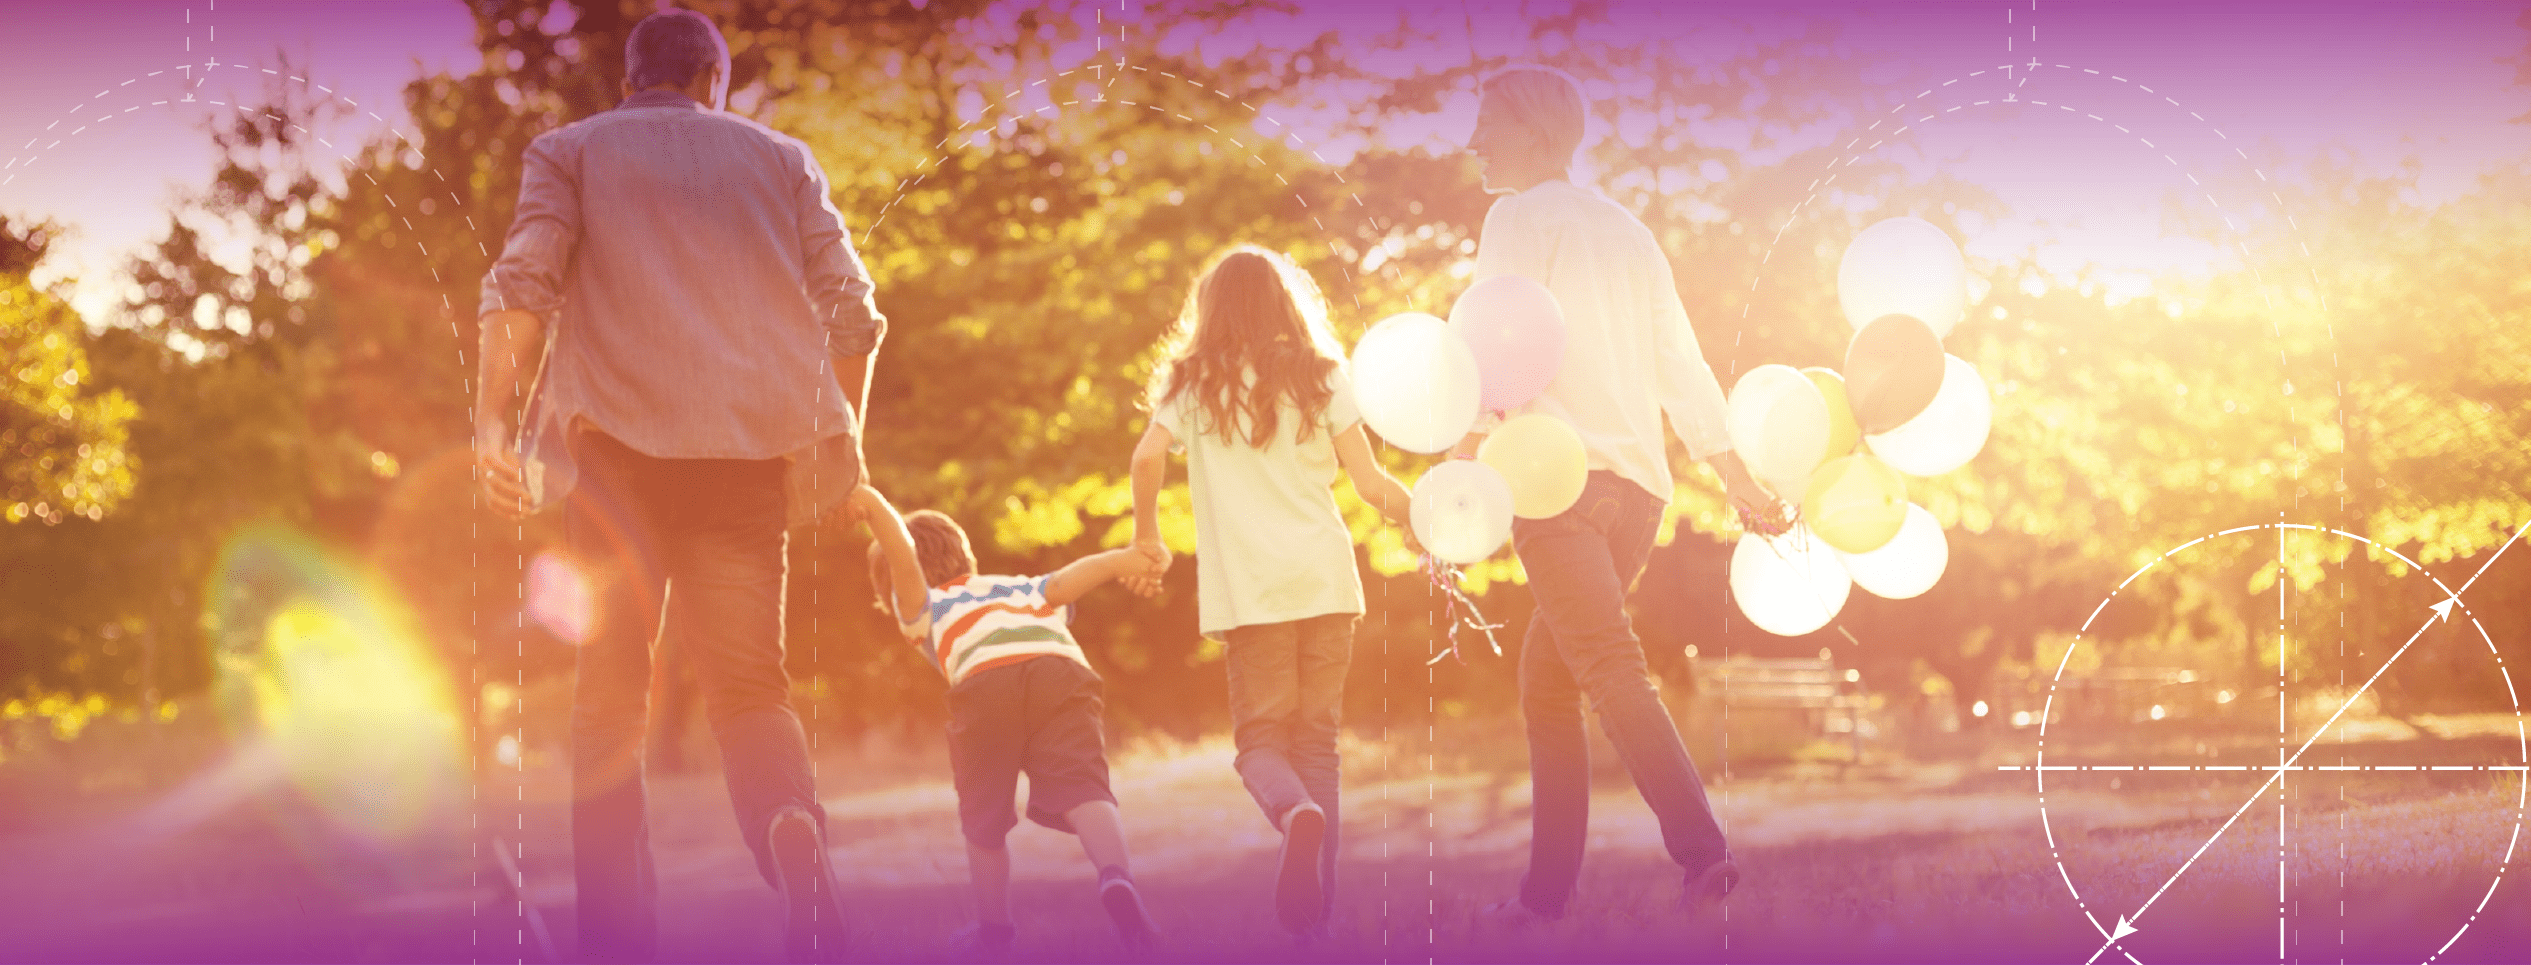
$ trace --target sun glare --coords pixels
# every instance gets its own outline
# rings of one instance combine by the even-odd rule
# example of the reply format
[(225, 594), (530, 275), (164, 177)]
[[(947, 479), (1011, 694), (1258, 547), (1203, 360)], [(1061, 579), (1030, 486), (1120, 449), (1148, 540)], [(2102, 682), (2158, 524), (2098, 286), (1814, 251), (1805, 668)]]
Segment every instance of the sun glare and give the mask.
[(240, 533), (225, 548), (212, 585), (218, 639), (217, 668), (222, 709), (242, 740), (263, 746), (278, 759), (278, 774), (306, 800), (347, 830), (382, 839), (406, 837), (422, 829), (430, 816), (450, 803), (461, 782), (462, 732), (450, 684), (394, 594), (301, 534), (263, 527)]
[(527, 577), (527, 612), (530, 619), (563, 642), (575, 645), (586, 641), (594, 619), (594, 601), (588, 579), (578, 568), (559, 555), (551, 552), (539, 554), (530, 561)]

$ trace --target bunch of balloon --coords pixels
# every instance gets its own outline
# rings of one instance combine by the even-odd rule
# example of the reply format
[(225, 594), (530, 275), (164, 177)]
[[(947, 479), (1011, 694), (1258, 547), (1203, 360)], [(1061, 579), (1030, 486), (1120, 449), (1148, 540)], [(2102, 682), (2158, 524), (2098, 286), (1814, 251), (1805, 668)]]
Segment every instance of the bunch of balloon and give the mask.
[[(1350, 365), (1359, 407), (1370, 428), (1394, 446), (1418, 453), (1441, 453), (1460, 443), (1486, 413), (1500, 413), (1523, 406), (1545, 391), (1561, 365), (1565, 335), (1561, 312), (1551, 292), (1535, 280), (1503, 275), (1472, 285), (1454, 304), (1447, 321), (1421, 313), (1400, 314), (1379, 322), (1357, 345)], [(1412, 528), (1427, 554), (1443, 563), (1462, 565), (1483, 561), (1505, 545), (1514, 517), (1543, 518), (1560, 513), (1578, 499), (1587, 473), (1582, 441), (1570, 426), (1552, 415), (1528, 414), (1509, 419), (1489, 433), (1475, 460), (1452, 461), (1426, 472), (1413, 487)]]
[(1960, 250), (1940, 228), (1915, 217), (1882, 220), (1863, 231), (1844, 252), (1838, 271), (1839, 306), (1855, 330), (1841, 370), (1761, 365), (1740, 378), (1727, 398), (1726, 432), (1753, 477), (1793, 508), (1797, 523), (1785, 534), (1744, 534), (1732, 556), (1730, 586), (1741, 613), (1768, 632), (1791, 637), (1819, 630), (1835, 618), (1854, 586), (1887, 599), (1909, 599), (1932, 588), (1947, 565), (1948, 545), (1937, 519), (1907, 498), (1907, 477), (1934, 477), (1962, 467), (1982, 449), (1991, 427), (1991, 399), (1985, 381), (1968, 362), (1945, 353), (1941, 341), (1967, 314), (1966, 268)]

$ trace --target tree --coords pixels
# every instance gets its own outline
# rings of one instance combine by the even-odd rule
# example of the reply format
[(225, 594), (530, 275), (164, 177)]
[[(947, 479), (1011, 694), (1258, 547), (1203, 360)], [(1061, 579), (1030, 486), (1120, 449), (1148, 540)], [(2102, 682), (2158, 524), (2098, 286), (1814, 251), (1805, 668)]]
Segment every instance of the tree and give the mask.
[(30, 520), (56, 525), (69, 518), (99, 519), (132, 492), (132, 467), (123, 447), (129, 422), (135, 413), (130, 401), (112, 390), (95, 390), (86, 355), (87, 332), (75, 313), (54, 293), (34, 287), (30, 277), (45, 254), (55, 230), (46, 224), (17, 225), (0, 216), (0, 358), (7, 366), (7, 394), (0, 410), (0, 519), (13, 526)]
[(123, 512), (134, 490), (138, 458), (130, 436), (139, 409), (133, 398), (100, 378), (91, 336), (79, 318), (57, 295), (29, 281), (55, 232), (47, 225), (17, 225), (0, 218), (0, 360), (5, 360), (6, 398), (0, 398), (0, 522), (0, 629), (0, 699), (16, 718), (28, 704), (74, 731), (91, 708), (80, 700), (94, 675), (78, 651), (103, 633), (110, 649), (113, 629), (96, 615), (101, 588), (51, 554), (99, 519)]

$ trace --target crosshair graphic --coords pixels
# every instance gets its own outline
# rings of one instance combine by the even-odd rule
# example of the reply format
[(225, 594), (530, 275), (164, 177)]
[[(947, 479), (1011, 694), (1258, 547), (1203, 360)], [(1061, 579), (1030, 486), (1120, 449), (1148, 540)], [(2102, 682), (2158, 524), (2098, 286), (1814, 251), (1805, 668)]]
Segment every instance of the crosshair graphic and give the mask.
[[(2414, 949), (2415, 957), (2430, 964), (2448, 951), (2487, 908), (2520, 841), (2524, 815), (2526, 776), (2531, 776), (2531, 734), (2527, 734), (2517, 692), (2492, 637), (2460, 598), (2531, 526), (2528, 523), (2456, 590), (2395, 549), (2351, 532), (2286, 522), (2235, 527), (2195, 539), (2165, 552), (2133, 573), (2103, 600), (2083, 623), (2057, 666), (2036, 721), (2039, 728), (2038, 753), (2032, 765), (2003, 765), (2002, 770), (2032, 772), (2051, 858), (2078, 907), (2104, 939), (2086, 961), (2097, 961), (2115, 947), (2131, 964), (2139, 962), (2132, 937), (2147, 928), (2147, 917), (2158, 905), (2187, 903), (2172, 897), (2175, 889), (2253, 809), (2272, 803), (2277, 831), (2274, 872), (2277, 875), (2278, 954), (2280, 962), (2315, 956), (2340, 961), (2346, 949), (2347, 783), (2352, 778), (2372, 781), (2439, 781), (2446, 786), (2484, 774), (2490, 797), (2498, 797), (2510, 782), (2513, 800), (2509, 815), (2499, 806), (2497, 816), (2510, 818), (2511, 828), (2492, 836), (2483, 845), (2497, 856), (2495, 869), (2475, 907), (2452, 909), (2453, 931), (2438, 946)], [(2278, 614), (2273, 633), (2252, 632), (2274, 642), (2278, 738), (2275, 764), (2205, 763), (2164, 760), (2146, 762), (2048, 764), (2046, 753), (2050, 725), (2064, 723), (2085, 701), (2099, 702), (2097, 682), (2081, 673), (2069, 674), (2075, 653), (2119, 594), (2164, 563), (2175, 563), (2190, 549), (2226, 540), (2265, 539), (2263, 532), (2275, 532)], [(2387, 657), (2372, 662), (2371, 675), (2346, 691), (2342, 669), (2338, 687), (2320, 691), (2320, 706), (2334, 706), (2326, 718), (2297, 743), (2291, 685), (2299, 681), (2291, 671), (2298, 646), (2312, 647), (2314, 634), (2298, 631), (2285, 604), (2293, 584), (2286, 574), (2288, 536), (2350, 541), (2399, 562), (2431, 582), (2439, 601), (2420, 614), (2418, 626)], [(2376, 687), (2438, 624), (2448, 624), (2456, 612), (2485, 646), (2511, 709), (2511, 762), (2454, 760), (2348, 763), (2344, 726), (2351, 711), (2378, 694)], [(2139, 896), (2121, 893), (2113, 900), (2097, 896), (2111, 889), (2096, 888), (2094, 898), (2086, 898), (2065, 858), (2072, 836), (2062, 840), (2048, 807), (2049, 773), (2109, 773), (2111, 790), (2131, 775), (2141, 783), (2186, 772), (2209, 784), (2201, 794), (2221, 789), (2226, 801), (2242, 787), (2223, 778), (2232, 775), (2265, 777), (2199, 845), (2180, 856), (2176, 868), (2166, 876), (2148, 873), (2159, 885)], [(2331, 780), (2320, 775), (2335, 775), (2336, 807), (2321, 805), (2336, 818), (2336, 860), (2338, 898), (2335, 927), (2324, 927), (2331, 922), (2324, 912), (2312, 916), (2324, 923), (2323, 931), (2335, 930), (2335, 943), (2321, 942), (2323, 953), (2298, 955), (2294, 924), (2303, 915), (2300, 897), (2289, 890), (2297, 881), (2288, 862), (2302, 853), (2293, 833), (2304, 828), (2300, 812), (2311, 808), (2300, 804), (2289, 812), (2289, 782)], [(2334, 728), (2340, 728), (2334, 764), (2306, 762), (2306, 758)], [(2339, 632), (2337, 657), (2345, 658), (2344, 606), (2339, 607), (2340, 621), (2326, 629)], [(2163, 677), (2163, 684), (2201, 682), (2193, 669)], [(2250, 697), (2248, 681), (2243, 692), (2218, 691), (2217, 704)], [(2148, 720), (2162, 720), (2167, 709), (2159, 702), (2145, 715)], [(2437, 920), (2406, 923), (2440, 930)], [(2365, 650), (2358, 646), (2358, 666), (2365, 662)]]

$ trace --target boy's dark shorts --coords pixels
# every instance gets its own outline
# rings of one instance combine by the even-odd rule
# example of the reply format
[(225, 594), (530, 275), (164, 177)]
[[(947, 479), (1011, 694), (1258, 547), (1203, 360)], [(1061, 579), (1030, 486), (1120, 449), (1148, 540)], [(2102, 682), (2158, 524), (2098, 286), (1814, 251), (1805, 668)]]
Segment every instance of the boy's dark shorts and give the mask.
[(1014, 810), (1018, 776), (1024, 771), (1031, 782), (1027, 816), (1041, 825), (1071, 834), (1075, 831), (1064, 815), (1076, 806), (1095, 801), (1114, 802), (1102, 739), (1103, 683), (1092, 670), (1062, 656), (1041, 656), (977, 672), (950, 689), (948, 736), (962, 829), (970, 844), (998, 850), (1018, 820)]

